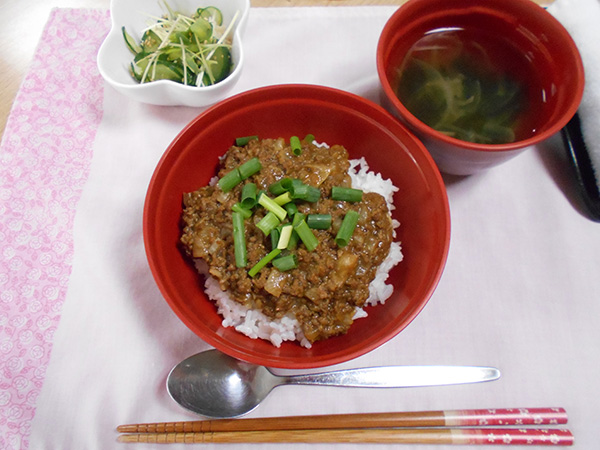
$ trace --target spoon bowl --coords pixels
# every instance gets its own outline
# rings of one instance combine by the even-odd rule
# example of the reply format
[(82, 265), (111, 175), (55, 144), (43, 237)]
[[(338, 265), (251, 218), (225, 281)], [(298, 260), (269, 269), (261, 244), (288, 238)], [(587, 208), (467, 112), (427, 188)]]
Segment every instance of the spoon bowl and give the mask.
[(472, 383), (495, 380), (501, 376), (499, 370), (491, 367), (463, 366), (392, 366), (342, 370), (312, 374), (285, 376), (276, 375), (267, 368), (235, 359), (216, 350), (209, 350), (192, 356), (182, 361), (173, 368), (167, 378), (167, 389), (172, 399), (186, 409), (204, 416), (215, 418), (231, 418), (241, 416), (255, 409), (260, 403), (275, 387), (285, 384), (320, 385), (355, 387), (412, 387)]
[(167, 383), (168, 392), (175, 401), (188, 410), (210, 417), (236, 417), (247, 413), (256, 408), (259, 404), (277, 384), (277, 379), (267, 368), (237, 360), (217, 351), (212, 350), (198, 354), (186, 359), (174, 367), (168, 376)]

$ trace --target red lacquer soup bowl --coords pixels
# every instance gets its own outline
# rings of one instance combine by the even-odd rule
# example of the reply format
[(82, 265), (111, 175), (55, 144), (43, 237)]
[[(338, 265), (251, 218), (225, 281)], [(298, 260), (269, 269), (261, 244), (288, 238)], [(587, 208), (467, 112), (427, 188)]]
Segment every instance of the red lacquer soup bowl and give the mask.
[[(383, 28), (377, 47), (377, 65), (385, 106), (413, 131), (426, 146), (442, 172), (458, 175), (468, 175), (494, 167), (518, 155), (526, 149), (556, 134), (573, 117), (580, 103), (584, 87), (584, 73), (582, 61), (576, 45), (567, 31), (550, 13), (530, 0), (411, 0), (397, 10)], [(427, 70), (439, 70), (437, 80), (423, 76), (421, 80), (434, 80), (425, 90), (423, 84), (411, 82), (410, 69), (413, 58), (429, 66)], [(508, 121), (514, 134), (513, 139), (495, 140), (499, 127), (509, 114), (509, 106), (518, 111), (514, 122)], [(440, 106), (440, 102), (446, 105), (446, 115), (431, 117), (431, 111)], [(444, 85), (444, 97), (431, 95), (431, 87)], [(455, 116), (454, 122), (443, 119)]]

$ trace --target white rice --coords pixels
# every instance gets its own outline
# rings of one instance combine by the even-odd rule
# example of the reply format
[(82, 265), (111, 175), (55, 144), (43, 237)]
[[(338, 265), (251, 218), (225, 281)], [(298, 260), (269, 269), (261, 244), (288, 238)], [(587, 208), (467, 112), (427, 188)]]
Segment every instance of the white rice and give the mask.
[[(221, 290), (219, 283), (216, 279), (207, 274), (206, 266), (199, 263), (198, 270), (206, 276), (205, 290), (209, 298), (216, 303), (219, 314), (223, 317), (222, 326), (227, 327), (234, 327), (236, 331), (254, 339), (260, 338), (270, 341), (275, 347), (279, 347), (283, 341), (297, 341), (306, 348), (310, 348), (311, 344), (303, 335), (299, 322), (293, 316), (287, 316), (276, 320), (272, 320), (260, 311), (249, 309), (235, 301), (230, 299), (227, 293)], [(390, 211), (394, 210), (393, 199), (393, 194), (398, 190), (389, 179), (384, 179), (380, 174), (370, 171), (365, 158), (350, 161), (350, 167), (349, 174), (352, 180), (352, 186), (367, 192), (377, 192), (385, 198)], [(388, 256), (378, 268), (376, 275), (369, 287), (370, 294), (365, 304), (370, 305), (383, 304), (393, 294), (393, 286), (386, 283), (391, 269), (403, 259), (400, 242), (392, 242)], [(357, 308), (354, 319), (366, 317), (367, 313), (361, 308)], [(394, 237), (396, 237), (395, 229), (401, 224), (393, 219)]]

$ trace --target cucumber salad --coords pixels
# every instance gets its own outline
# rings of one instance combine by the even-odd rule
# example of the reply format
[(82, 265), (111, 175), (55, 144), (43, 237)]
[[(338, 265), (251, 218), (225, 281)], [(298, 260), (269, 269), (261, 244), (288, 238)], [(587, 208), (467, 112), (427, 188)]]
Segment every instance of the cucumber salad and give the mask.
[(199, 8), (189, 16), (173, 10), (165, 1), (167, 13), (161, 17), (153, 17), (154, 23), (145, 29), (139, 41), (135, 39), (122, 27), (123, 36), (126, 44), (134, 55), (129, 70), (133, 78), (141, 84), (159, 80), (171, 80), (185, 85), (196, 86), (210, 86), (224, 79), (230, 74), (232, 66), (231, 51), (233, 28), (238, 16), (237, 11), (229, 24), (224, 25), (222, 12), (214, 6)]

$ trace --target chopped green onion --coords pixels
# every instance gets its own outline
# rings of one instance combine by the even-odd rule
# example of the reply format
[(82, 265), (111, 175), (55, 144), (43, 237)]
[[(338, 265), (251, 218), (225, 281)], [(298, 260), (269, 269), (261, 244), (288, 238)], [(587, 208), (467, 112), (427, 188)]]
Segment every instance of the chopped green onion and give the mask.
[(256, 206), (257, 200), (257, 193), (258, 189), (255, 183), (248, 183), (243, 186), (241, 196), (241, 206), (247, 209), (251, 209)]
[(275, 249), (278, 248), (278, 245), (280, 237), (280, 227), (276, 227), (271, 231), (269, 235), (271, 239), (271, 249)]
[(268, 187), (269, 192), (277, 196), (282, 194), (290, 190), (292, 186), (292, 180), (289, 178), (282, 178)]
[(274, 213), (269, 211), (256, 225), (267, 237), (271, 232), (274, 229), (280, 224), (280, 220), (278, 218)]
[(306, 218), (307, 225), (312, 229), (318, 229), (325, 230), (331, 228), (332, 218), (331, 214), (309, 214)]
[(274, 249), (259, 261), (250, 269), (248, 273), (251, 278), (257, 275), (259, 271), (263, 268), (277, 256), (281, 253), (281, 249)]
[(284, 193), (280, 195), (273, 199), (273, 201), (277, 204), (281, 206), (283, 206), (286, 204), (291, 202), (292, 200), (291, 196), (289, 192), (284, 192)]
[(245, 267), (247, 264), (247, 254), (245, 234), (244, 219), (243, 214), (236, 212), (232, 213), (233, 228), (234, 250), (236, 265), (238, 267)]
[(299, 221), (305, 220), (305, 215), (299, 212), (297, 212), (294, 216), (292, 220), (292, 225), (295, 226), (301, 222)]
[(303, 184), (298, 184), (293, 186), (291, 193), (294, 200), (301, 200), (313, 203), (318, 201), (321, 194), (320, 189), (309, 185)]
[(282, 194), (286, 192), (282, 185), (282, 180), (280, 180), (268, 186), (268, 191), (272, 194), (277, 196)]
[(308, 251), (313, 251), (318, 245), (318, 240), (309, 227), (303, 218), (298, 224), (294, 226), (294, 230), (297, 232), (300, 239), (304, 244)]
[(294, 155), (299, 155), (302, 153), (302, 149), (300, 141), (298, 137), (293, 135), (290, 139), (290, 145)]
[(358, 212), (353, 210), (349, 210), (346, 214), (339, 229), (335, 239), (336, 243), (339, 247), (345, 247), (349, 242), (355, 229), (358, 222), (359, 216)]
[(242, 181), (242, 180), (238, 167), (229, 172), (219, 179), (218, 183), (217, 183), (223, 192), (229, 192)]
[(289, 217), (293, 217), (298, 211), (297, 205), (295, 203), (291, 202), (290, 202), (283, 205), (282, 205), (286, 211)]
[(307, 134), (304, 139), (304, 142), (309, 143), (310, 143), (314, 142), (315, 138), (314, 135), (310, 134)]
[(292, 234), (293, 228), (294, 227), (290, 224), (285, 224), (281, 229), (279, 234), (280, 234), (278, 242), (276, 247), (280, 249), (286, 249), (289, 243)]
[(337, 186), (333, 186), (331, 196), (333, 200), (338, 200), (352, 202), (360, 202), (362, 199), (363, 191), (358, 189)]
[(274, 259), (272, 263), (274, 267), (280, 271), (287, 271), (297, 267), (297, 256), (291, 252), (290, 254)]
[(294, 230), (293, 230), (289, 241), (287, 246), (287, 250), (292, 250), (296, 248), (298, 243), (299, 239), (298, 233)]
[(261, 170), (262, 166), (259, 159), (255, 157), (247, 161), (239, 167), (240, 176), (243, 181), (256, 173)]
[[(288, 243), (287, 250), (291, 250), (295, 249), (299, 240), (299, 238), (298, 234), (294, 229)], [(296, 212), (293, 216), (292, 222), (292, 226), (294, 226), (301, 222), (300, 221), (304, 219), (304, 214), (300, 213), (296, 211)]]
[(258, 200), (261, 196), (263, 194), (267, 194), (265, 190), (263, 189), (262, 189), (258, 191), (257, 194), (256, 199), (257, 197), (257, 206), (258, 204)]
[(252, 211), (244, 207), (243, 207), (241, 203), (237, 203), (232, 206), (232, 210), (235, 212), (242, 214), (245, 219), (246, 219), (252, 216)]
[(224, 175), (217, 183), (223, 192), (228, 192), (244, 180), (258, 172), (262, 167), (259, 159), (255, 157)]
[(252, 140), (258, 140), (258, 136), (254, 135), (252, 136), (239, 137), (235, 139), (235, 145), (241, 147), (246, 145)]
[(279, 205), (272, 199), (265, 194), (261, 194), (258, 199), (258, 203), (266, 209), (271, 212), (275, 214), (280, 221), (284, 220), (287, 214), (286, 210)]

